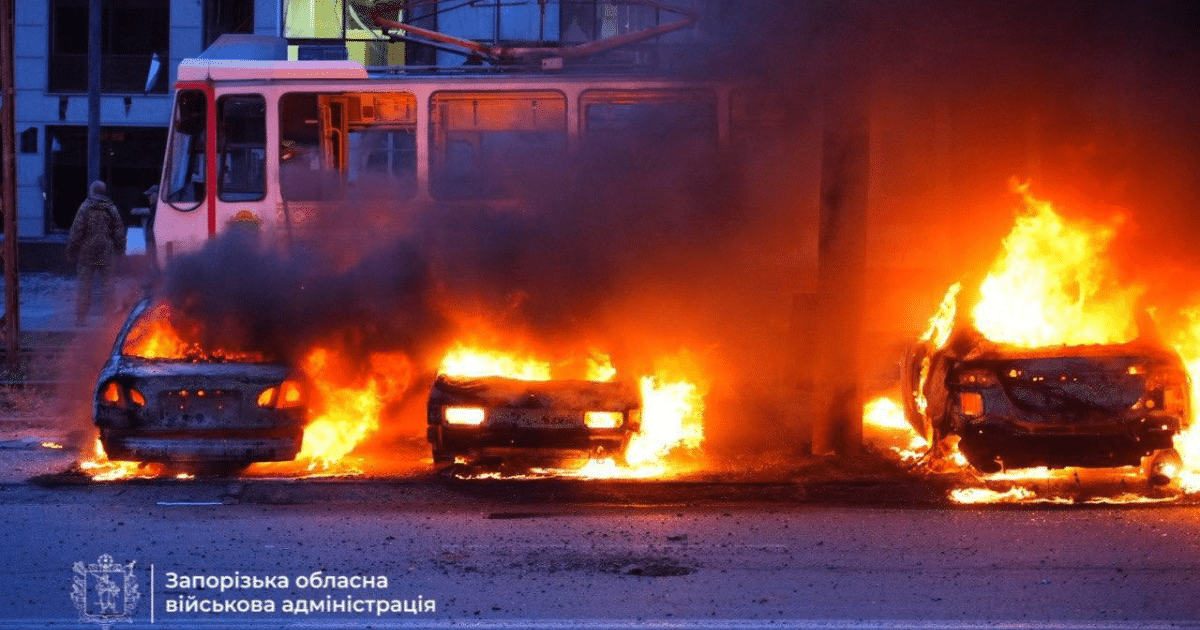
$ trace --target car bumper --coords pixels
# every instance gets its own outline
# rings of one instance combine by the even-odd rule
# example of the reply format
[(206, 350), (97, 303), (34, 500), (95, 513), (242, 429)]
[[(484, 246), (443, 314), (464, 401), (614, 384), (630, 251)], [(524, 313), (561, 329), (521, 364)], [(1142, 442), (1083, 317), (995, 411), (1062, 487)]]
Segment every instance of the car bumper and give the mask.
[(597, 454), (619, 454), (623, 452), (631, 433), (624, 430), (592, 430), (584, 428), (553, 429), (501, 428), (458, 429), (434, 424), (428, 428), (427, 436), (433, 447), (435, 462), (447, 462), (459, 458), (473, 460), (494, 457), (507, 458), (539, 458), (554, 459), (591, 456)]
[(1001, 418), (988, 418), (970, 423), (962, 431), (959, 447), (968, 461), (982, 469), (980, 464), (999, 460), (1005, 468), (1050, 467), (1087, 467), (1096, 468), (1139, 465), (1142, 458), (1159, 449), (1173, 448), (1174, 437), (1181, 429), (1180, 420), (1170, 416), (1144, 416), (1101, 423), (1050, 425), (1034, 422), (1023, 422)]
[(155, 436), (131, 434), (111, 434), (102, 437), (102, 443), (110, 459), (121, 460), (173, 463), (215, 463), (219, 462), (244, 463), (293, 460), (300, 449), (302, 439), (300, 435), (289, 436), (252, 437), (242, 436)]

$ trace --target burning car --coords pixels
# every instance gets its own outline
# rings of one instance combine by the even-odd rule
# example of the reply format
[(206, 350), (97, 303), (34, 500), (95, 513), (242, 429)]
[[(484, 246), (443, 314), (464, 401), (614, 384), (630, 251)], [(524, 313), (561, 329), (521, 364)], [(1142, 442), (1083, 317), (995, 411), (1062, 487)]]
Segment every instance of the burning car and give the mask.
[(972, 466), (984, 473), (1041, 466), (1052, 468), (1075, 467), (1102, 468), (1144, 464), (1151, 483), (1167, 484), (1181, 463), (1173, 439), (1191, 424), (1189, 377), (1181, 358), (1145, 329), (1142, 335), (1126, 343), (1028, 348), (991, 342), (966, 322), (959, 321), (943, 346), (923, 343), (906, 357), (904, 393), (906, 414), (913, 427), (935, 445), (952, 436), (958, 436), (958, 449)]
[(457, 460), (476, 464), (508, 462), (560, 461), (566, 459), (613, 457), (621, 459), (631, 437), (640, 427), (641, 400), (637, 388), (623, 381), (554, 380), (527, 380), (505, 377), (463, 377), (443, 375), (437, 377), (428, 400), (428, 440), (432, 443), (434, 463), (450, 463)]
[(256, 353), (202, 351), (197, 344), (185, 342), (170, 321), (170, 307), (146, 297), (134, 307), (117, 336), (110, 358), (101, 370), (95, 391), (94, 417), (104, 451), (110, 459), (154, 463), (189, 472), (222, 473), (237, 471), (255, 462), (292, 460), (300, 450), (306, 418), (305, 388), (301, 379), (287, 366)]

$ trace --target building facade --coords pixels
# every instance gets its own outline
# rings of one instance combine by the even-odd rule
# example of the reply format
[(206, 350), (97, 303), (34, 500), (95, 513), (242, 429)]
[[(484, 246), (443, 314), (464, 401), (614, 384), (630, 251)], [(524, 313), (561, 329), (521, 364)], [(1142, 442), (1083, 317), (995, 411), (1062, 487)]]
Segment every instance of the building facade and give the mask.
[[(277, 0), (203, 0), (102, 0), (101, 178), (109, 184), (110, 193), (128, 219), (131, 209), (148, 205), (143, 192), (159, 178), (165, 146), (172, 86), (179, 60), (197, 55), (223, 32), (278, 34), (280, 12)], [(23, 240), (62, 241), (87, 190), (88, 62), (88, 0), (43, 0), (15, 3), (15, 55), (18, 236)]]
[[(375, 15), (490, 44), (568, 44), (599, 39), (655, 25), (679, 17), (654, 8), (593, 0), (563, 4), (556, 2), (454, 4), (453, 10), (442, 10), (438, 3), (418, 2), (407, 16), (392, 2), (328, 0), (90, 0), (102, 3), (101, 154), (100, 175), (130, 225), (137, 223), (130, 211), (148, 204), (143, 192), (159, 179), (166, 140), (172, 88), (180, 60), (198, 55), (223, 33), (278, 34), (288, 39), (291, 58), (347, 58), (369, 65), (461, 65), (464, 56), (427, 46), (389, 40), (371, 21)], [(89, 0), (42, 0), (15, 3), (15, 54), (18, 236), (24, 241), (62, 241), (87, 190)], [(661, 51), (664, 44), (694, 39), (694, 34), (675, 33), (639, 50)], [(688, 0), (679, 4), (694, 10), (708, 3)], [(620, 55), (642, 55), (637, 47)]]

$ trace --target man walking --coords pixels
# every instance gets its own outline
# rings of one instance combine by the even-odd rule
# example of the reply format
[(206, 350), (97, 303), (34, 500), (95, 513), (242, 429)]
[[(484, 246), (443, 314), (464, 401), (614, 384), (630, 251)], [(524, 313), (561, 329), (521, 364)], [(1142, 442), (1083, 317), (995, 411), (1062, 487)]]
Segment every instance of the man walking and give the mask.
[(94, 282), (98, 282), (102, 310), (107, 311), (109, 306), (111, 273), (115, 259), (125, 252), (125, 229), (117, 208), (108, 196), (105, 182), (97, 180), (90, 185), (88, 197), (80, 206), (69, 233), (66, 253), (70, 259), (76, 261), (79, 281), (76, 305), (76, 325), (84, 325), (89, 311)]

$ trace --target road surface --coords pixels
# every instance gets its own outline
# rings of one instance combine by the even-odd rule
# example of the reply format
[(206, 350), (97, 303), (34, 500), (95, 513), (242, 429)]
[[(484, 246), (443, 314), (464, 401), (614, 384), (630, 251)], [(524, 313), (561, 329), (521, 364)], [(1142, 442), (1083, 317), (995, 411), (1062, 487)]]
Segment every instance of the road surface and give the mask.
[[(47, 486), (22, 482), (0, 485), (0, 627), (84, 627), (72, 597), (78, 561), (86, 574), (107, 553), (137, 582), (139, 598), (120, 627), (635, 628), (953, 628), (961, 627), (1116, 628), (1200, 627), (1200, 512), (1188, 505), (959, 507), (931, 505), (850, 505), (785, 490), (786, 484), (623, 484), (460, 482), (431, 474), (407, 479), (364, 481), (167, 481)], [(94, 575), (81, 583), (94, 609), (99, 602)], [(388, 612), (376, 615), (379, 600)]]

